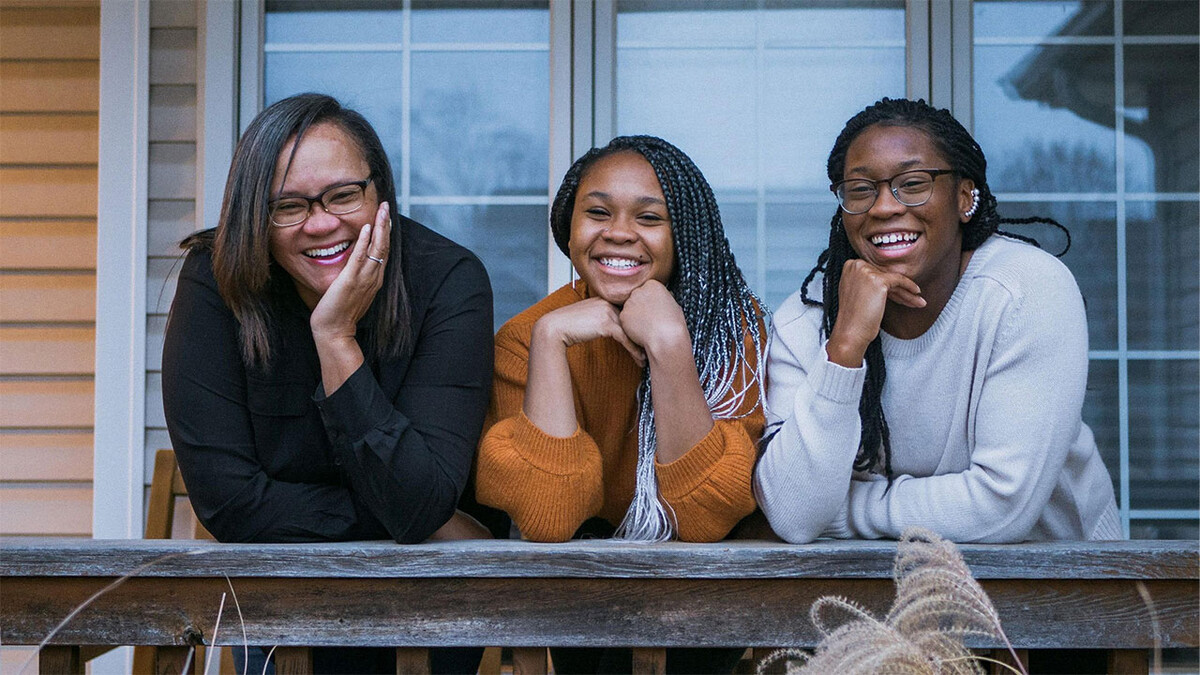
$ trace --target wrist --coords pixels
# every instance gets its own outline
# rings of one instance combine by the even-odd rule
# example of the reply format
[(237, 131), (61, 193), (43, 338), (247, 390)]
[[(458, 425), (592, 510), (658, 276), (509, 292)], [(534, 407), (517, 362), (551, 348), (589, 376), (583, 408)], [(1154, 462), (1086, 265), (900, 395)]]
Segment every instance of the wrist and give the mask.
[(551, 316), (547, 314), (535, 322), (531, 332), (531, 350), (536, 349), (543, 350), (560, 348), (565, 351), (568, 344), (563, 333), (558, 327)]
[(838, 338), (837, 336), (832, 336), (827, 342), (825, 348), (827, 359), (834, 364), (847, 368), (858, 368), (862, 366), (867, 346)]
[(690, 361), (692, 357), (692, 345), (691, 336), (685, 324), (663, 323), (654, 330), (644, 344), (640, 345), (645, 351), (648, 358), (652, 360), (661, 360), (675, 354), (685, 354)]

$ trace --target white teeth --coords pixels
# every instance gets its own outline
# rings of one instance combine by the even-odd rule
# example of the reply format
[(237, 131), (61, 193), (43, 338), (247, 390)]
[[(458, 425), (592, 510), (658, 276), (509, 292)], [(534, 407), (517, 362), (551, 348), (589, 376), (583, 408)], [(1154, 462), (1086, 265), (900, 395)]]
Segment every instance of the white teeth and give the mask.
[(900, 233), (893, 233), (877, 235), (871, 237), (870, 241), (875, 245), (893, 244), (903, 242), (912, 242), (917, 240), (920, 234), (911, 232), (904, 232)]
[(639, 265), (640, 261), (624, 258), (600, 258), (599, 262), (605, 266), (620, 269), (627, 269), (635, 267)]
[(309, 257), (324, 257), (334, 255), (350, 247), (350, 242), (343, 242), (327, 248), (310, 249), (303, 252), (303, 254)]

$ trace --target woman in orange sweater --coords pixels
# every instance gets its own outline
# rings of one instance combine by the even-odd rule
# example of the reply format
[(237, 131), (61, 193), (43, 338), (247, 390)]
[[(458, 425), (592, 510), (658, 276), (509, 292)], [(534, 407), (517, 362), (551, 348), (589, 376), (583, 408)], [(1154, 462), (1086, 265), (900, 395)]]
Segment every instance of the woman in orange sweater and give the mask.
[(477, 496), (480, 502), (507, 511), (525, 539), (562, 542), (576, 536), (611, 536), (640, 541), (718, 541), (756, 507), (750, 481), (763, 422), (759, 372), (765, 337), (765, 312), (735, 264), (710, 186), (690, 159), (673, 145), (652, 136), (620, 137), (580, 158), (568, 171), (552, 206), (551, 225), (556, 243), (569, 256), (580, 281), (561, 288), (504, 324), (497, 335), (494, 385), (477, 463)]

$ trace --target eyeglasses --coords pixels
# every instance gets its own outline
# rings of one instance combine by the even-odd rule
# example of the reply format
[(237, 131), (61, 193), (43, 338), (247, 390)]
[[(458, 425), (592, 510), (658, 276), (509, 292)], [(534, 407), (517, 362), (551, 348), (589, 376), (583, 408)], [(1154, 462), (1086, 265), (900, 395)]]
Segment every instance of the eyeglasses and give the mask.
[(938, 176), (956, 173), (949, 169), (914, 169), (897, 174), (889, 178), (875, 181), (867, 179), (847, 179), (834, 184), (831, 188), (843, 210), (848, 214), (861, 214), (871, 209), (879, 195), (878, 185), (886, 183), (895, 199), (904, 206), (913, 207), (925, 204), (931, 197), (935, 180)]
[(363, 206), (365, 198), (365, 188), (374, 178), (369, 177), (365, 180), (342, 183), (331, 187), (315, 197), (294, 196), (272, 201), (269, 205), (269, 213), (272, 224), (278, 227), (289, 227), (303, 223), (311, 214), (312, 205), (320, 203), (326, 212), (333, 215), (343, 215), (355, 212)]

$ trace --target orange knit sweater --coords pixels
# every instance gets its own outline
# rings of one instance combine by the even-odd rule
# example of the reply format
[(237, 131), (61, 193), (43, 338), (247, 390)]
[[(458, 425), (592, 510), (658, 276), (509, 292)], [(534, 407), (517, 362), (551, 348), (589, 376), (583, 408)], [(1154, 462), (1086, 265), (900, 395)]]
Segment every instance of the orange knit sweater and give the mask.
[[(566, 285), (507, 322), (496, 335), (494, 384), (477, 460), (476, 487), (478, 501), (508, 512), (526, 539), (538, 541), (566, 541), (589, 517), (600, 516), (615, 526), (621, 521), (633, 497), (638, 449), (636, 392), (643, 371), (617, 342), (607, 337), (568, 347), (567, 355), (579, 428), (570, 438), (549, 437), (525, 417), (522, 411), (532, 327), (541, 316), (587, 297), (586, 285), (577, 281), (577, 289)], [(672, 463), (656, 465), (661, 497), (674, 511), (679, 539), (686, 541), (718, 541), (741, 519), (756, 508), (750, 479), (764, 422), (756, 387), (738, 413), (754, 410), (743, 418), (714, 421), (714, 428), (697, 444)]]

